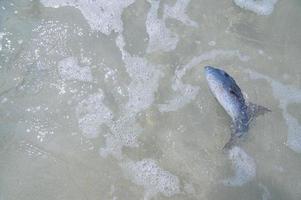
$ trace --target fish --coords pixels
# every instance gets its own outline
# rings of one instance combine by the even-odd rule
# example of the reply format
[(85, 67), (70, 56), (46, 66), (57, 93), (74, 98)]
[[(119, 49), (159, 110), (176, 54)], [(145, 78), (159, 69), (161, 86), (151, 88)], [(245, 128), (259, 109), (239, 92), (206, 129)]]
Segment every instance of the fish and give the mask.
[(232, 126), (231, 136), (228, 142), (224, 145), (223, 150), (226, 151), (231, 149), (237, 143), (239, 138), (240, 138), (248, 132), (250, 123), (254, 118), (267, 112), (271, 112), (271, 110), (263, 106), (252, 103), (246, 101), (242, 92), (240, 88), (234, 79), (225, 71), (221, 69), (215, 67), (209, 66), (204, 66), (205, 74), (207, 82), (211, 91), (213, 95), (231, 118), (232, 120)]

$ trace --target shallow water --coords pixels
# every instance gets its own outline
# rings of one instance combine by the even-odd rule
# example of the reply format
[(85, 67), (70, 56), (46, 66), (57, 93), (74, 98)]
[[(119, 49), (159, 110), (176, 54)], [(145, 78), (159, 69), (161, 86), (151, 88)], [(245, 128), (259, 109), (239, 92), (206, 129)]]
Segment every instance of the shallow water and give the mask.
[[(265, 0), (260, 4), (247, 7), (249, 1), (233, 0), (160, 0), (91, 1), (87, 0), (1, 0), (0, 5), (0, 193), (0, 199), (110, 199), (114, 200), (151, 199), (224, 199), (264, 200), (275, 199), (298, 200), (301, 195), (301, 57), (301, 29), (298, 25), (301, 18), (301, 4), (298, 0), (286, 1)], [(213, 97), (208, 88), (202, 68), (207, 65), (218, 66), (231, 74), (239, 84), (248, 101), (268, 107), (272, 112), (257, 118), (252, 124), (247, 136), (227, 154), (222, 152), (222, 148), (229, 138), (231, 131), (230, 119)]]

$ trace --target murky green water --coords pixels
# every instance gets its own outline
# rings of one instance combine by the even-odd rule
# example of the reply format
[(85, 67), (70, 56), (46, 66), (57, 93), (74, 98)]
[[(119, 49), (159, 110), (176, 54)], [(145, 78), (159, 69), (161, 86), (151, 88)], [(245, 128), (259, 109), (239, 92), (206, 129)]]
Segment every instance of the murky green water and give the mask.
[[(165, 0), (114, 0), (110, 1), (74, 0), (0, 0), (0, 200), (60, 199), (119, 200), (148, 199), (269, 200), (298, 200), (301, 196), (301, 55), (301, 4), (299, 0), (283, 1), (266, 0), (247, 9), (239, 8), (241, 0)], [(204, 74), (204, 65), (217, 66), (229, 72), (238, 82), (248, 101), (269, 107), (272, 112), (258, 118), (252, 124), (247, 136), (227, 154), (221, 151), (231, 134), (230, 119), (209, 91)], [(250, 11), (259, 8), (260, 15)]]

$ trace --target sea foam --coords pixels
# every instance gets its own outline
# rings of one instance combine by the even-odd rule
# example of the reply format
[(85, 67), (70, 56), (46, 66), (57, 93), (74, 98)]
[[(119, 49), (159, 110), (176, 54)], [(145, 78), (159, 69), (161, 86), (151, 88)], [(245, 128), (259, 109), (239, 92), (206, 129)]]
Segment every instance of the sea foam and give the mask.
[(198, 24), (194, 21), (189, 18), (186, 13), (186, 9), (188, 5), (190, 2), (190, 0), (177, 0), (175, 4), (172, 6), (168, 6), (167, 4), (164, 8), (164, 19), (168, 18), (172, 18), (182, 22), (183, 23), (188, 26), (197, 27), (198, 27)]
[(90, 67), (89, 66), (85, 66), (81, 67), (80, 68), (77, 58), (73, 57), (67, 57), (58, 62), (58, 68), (59, 74), (63, 80), (75, 80), (87, 82), (91, 82), (93, 79)]
[(131, 81), (128, 87), (128, 102), (121, 107), (121, 111), (120, 116), (116, 121), (109, 125), (111, 133), (106, 135), (106, 139), (105, 146), (100, 149), (100, 155), (104, 157), (108, 155), (112, 155), (116, 158), (121, 159), (122, 157), (122, 147), (138, 147), (138, 136), (143, 130), (136, 121), (137, 114), (145, 110), (151, 106), (154, 100), (155, 93), (158, 89), (160, 79), (165, 75), (160, 71), (160, 66), (154, 65), (150, 63), (145, 59), (141, 57), (131, 55), (124, 49), (125, 43), (123, 36), (120, 34), (116, 39), (116, 44), (120, 51), (125, 65), (126, 71), (131, 79)]
[(83, 135), (87, 137), (88, 138), (94, 138), (98, 136), (100, 131), (100, 126), (105, 123), (109, 123), (112, 119), (113, 115), (109, 108), (106, 107), (103, 102), (104, 95), (103, 95), (102, 91), (99, 91), (99, 92), (91, 95), (87, 97), (80, 102), (79, 103), (76, 108), (76, 115), (78, 119), (78, 123), (79, 127), (82, 131)]
[(136, 162), (132, 161), (128, 161), (122, 165), (124, 172), (131, 181), (138, 185), (143, 186), (145, 190), (145, 194), (144, 199), (150, 199), (156, 195), (156, 194), (160, 193), (167, 197), (170, 197), (180, 192), (180, 182), (178, 177), (163, 169), (158, 166), (157, 162), (151, 159), (145, 159)]
[(256, 175), (256, 166), (255, 162), (252, 157), (249, 156), (242, 148), (235, 146), (229, 152), (229, 158), (235, 171), (235, 175), (225, 180), (223, 180), (223, 183), (228, 186), (241, 186), (246, 183), (252, 180)]
[(83, 16), (84, 16), (93, 31), (94, 30), (99, 31), (107, 35), (109, 35), (113, 31), (117, 32), (121, 32), (123, 27), (121, 17), (123, 10), (134, 2), (134, 0), (109, 0), (111, 1), (105, 0), (99, 0), (95, 1), (87, 0), (43, 0), (39, 1), (46, 7), (51, 7), (56, 8), (64, 6), (74, 7), (80, 10)]
[(277, 0), (234, 0), (235, 4), (242, 8), (252, 11), (259, 15), (269, 15), (273, 12), (274, 6), (277, 2)]
[(148, 0), (148, 1), (151, 5), (151, 7), (147, 15), (146, 24), (146, 28), (149, 38), (149, 43), (147, 48), (147, 52), (149, 53), (157, 51), (166, 51), (164, 52), (170, 51), (175, 49), (177, 44), (179, 40), (178, 36), (174, 33), (173, 33), (166, 27), (164, 19), (160, 19), (158, 16), (158, 12), (160, 1), (154, 0)]
[(267, 76), (254, 71), (248, 70), (246, 70), (250, 75), (252, 79), (264, 79), (266, 80), (271, 84), (274, 96), (279, 100), (279, 106), (282, 110), (282, 113), (288, 127), (288, 129), (287, 144), (289, 148), (296, 152), (301, 153), (301, 126), (297, 118), (292, 115), (288, 112), (287, 108), (290, 103), (300, 103), (301, 101), (301, 90), (290, 85), (286, 85)]

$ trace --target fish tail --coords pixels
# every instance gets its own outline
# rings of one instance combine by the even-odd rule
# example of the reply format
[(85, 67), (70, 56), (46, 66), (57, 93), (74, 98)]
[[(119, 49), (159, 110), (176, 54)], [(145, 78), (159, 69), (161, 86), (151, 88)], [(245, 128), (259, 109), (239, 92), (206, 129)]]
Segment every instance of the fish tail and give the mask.
[(259, 105), (249, 102), (248, 105), (248, 112), (250, 119), (251, 120), (252, 120), (257, 117), (261, 115), (263, 115), (268, 112), (272, 112), (271, 111), (270, 109), (263, 106)]

